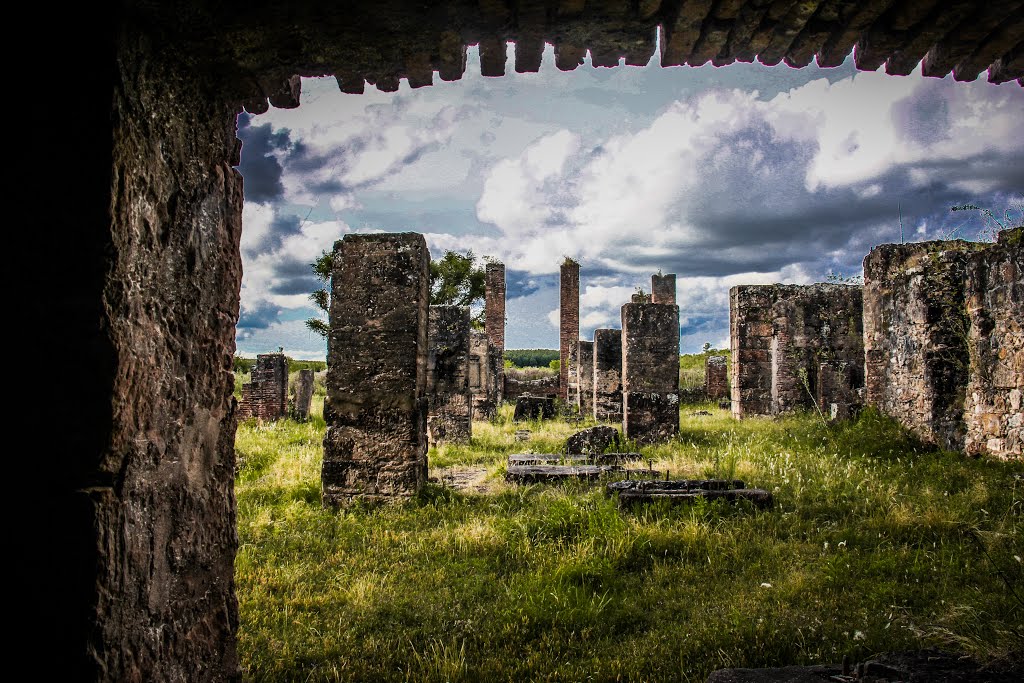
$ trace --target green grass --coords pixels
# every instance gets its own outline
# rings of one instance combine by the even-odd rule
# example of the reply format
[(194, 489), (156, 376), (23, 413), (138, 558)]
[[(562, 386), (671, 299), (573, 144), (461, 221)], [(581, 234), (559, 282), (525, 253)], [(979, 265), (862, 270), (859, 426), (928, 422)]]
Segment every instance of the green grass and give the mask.
[[(644, 454), (675, 477), (732, 476), (774, 492), (777, 506), (767, 513), (719, 504), (624, 513), (597, 487), (581, 485), (510, 487), (502, 481), (505, 457), (510, 452), (555, 450), (575, 428), (562, 422), (534, 423), (531, 442), (515, 442), (507, 407), (493, 423), (474, 423), (474, 444), (430, 452), (431, 467), (486, 467), (489, 492), (471, 496), (432, 483), (416, 500), (392, 506), (333, 512), (320, 507), (320, 447), (324, 426), (316, 398), (312, 422), (241, 425), (237, 436), (240, 547), (235, 571), (241, 612), (240, 653), (248, 678), (259, 681), (703, 680), (713, 668), (840, 661), (882, 651), (937, 645), (993, 659), (1021, 650), (1024, 610), (1007, 585), (1024, 598), (1023, 466), (926, 451), (890, 422), (869, 411), (858, 422), (826, 427), (814, 416), (736, 421), (712, 405), (684, 406), (679, 442), (644, 449)], [(713, 413), (709, 418), (689, 415), (700, 408)]]

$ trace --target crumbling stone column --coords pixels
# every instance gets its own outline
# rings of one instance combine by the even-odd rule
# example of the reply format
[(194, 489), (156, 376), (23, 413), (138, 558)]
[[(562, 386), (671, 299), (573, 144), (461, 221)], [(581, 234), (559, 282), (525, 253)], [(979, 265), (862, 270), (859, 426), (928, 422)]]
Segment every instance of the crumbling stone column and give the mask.
[[(485, 299), (485, 331), (492, 348), (488, 351), (490, 388), (494, 392), (491, 399), (496, 407), (501, 400), (502, 385), (501, 378), (504, 371), (506, 284), (504, 263), (490, 262), (485, 265), (486, 286)], [(493, 414), (494, 407), (487, 414)]]
[(723, 356), (711, 355), (706, 358), (705, 365), (705, 377), (704, 388), (706, 397), (711, 400), (716, 400), (728, 397), (730, 389), (728, 379), (727, 359)]
[(576, 360), (579, 337), (579, 285), (580, 267), (578, 262), (568, 258), (561, 264), (560, 275), (560, 346), (559, 397), (571, 405), (577, 405), (578, 399), (576, 391)]
[(472, 399), (469, 382), (470, 336), (470, 308), (463, 306), (435, 306), (429, 306), (427, 389), (428, 403), (428, 440), (431, 445), (447, 442), (464, 444), (470, 440), (472, 428)]
[(294, 387), (294, 401), (292, 414), (295, 419), (301, 421), (307, 420), (309, 416), (314, 389), (314, 373), (312, 369), (301, 369), (298, 373)]
[(623, 432), (626, 437), (641, 443), (649, 443), (671, 439), (679, 432), (679, 311), (676, 305), (645, 303), (629, 303), (622, 306), (622, 360)]
[(600, 421), (622, 422), (622, 340), (621, 329), (596, 329), (594, 335), (594, 418)]
[(857, 286), (830, 284), (808, 285), (759, 285), (734, 287), (730, 292), (730, 317), (732, 360), (732, 408), (734, 416), (759, 415), (776, 415), (796, 409), (818, 409), (836, 418), (850, 416), (862, 402), (860, 397), (863, 379), (862, 289)]
[(970, 325), (969, 330), (970, 372), (966, 395), (965, 414), (966, 428), (965, 451), (973, 455), (989, 455), (1001, 458), (1021, 458), (1024, 439), (1024, 334), (1024, 226), (999, 233), (997, 244), (973, 255), (967, 266), (966, 298)]
[(240, 419), (257, 418), (264, 420), (275, 420), (284, 417), (287, 413), (288, 381), (288, 358), (280, 353), (258, 355), (251, 373), (251, 382), (242, 385), (242, 399), (239, 403), (238, 414)]
[(470, 392), (472, 397), (472, 414), (475, 419), (489, 419), (493, 416), (498, 403), (500, 376), (495, 371), (493, 357), (493, 347), (485, 331), (470, 330), (470, 346), (468, 371)]
[(323, 500), (326, 505), (344, 504), (358, 497), (372, 501), (414, 495), (425, 482), (427, 465), (426, 400), (429, 283), (429, 255), (423, 235), (412, 233), (392, 234), (351, 234), (335, 244), (331, 302), (324, 449), (322, 476)]
[(578, 345), (577, 380), (580, 409), (580, 415), (593, 415), (594, 411), (594, 342), (579, 340)]
[(896, 419), (924, 441), (949, 450), (963, 450), (965, 443), (964, 409), (969, 370), (968, 333), (969, 321), (965, 308), (965, 289), (967, 265), (974, 253), (984, 249), (986, 245), (956, 240), (897, 245), (891, 244), (874, 247), (864, 261), (864, 338), (866, 362), (866, 401)]
[(654, 303), (676, 305), (676, 274), (667, 274), (663, 275), (659, 273), (652, 275), (651, 302)]

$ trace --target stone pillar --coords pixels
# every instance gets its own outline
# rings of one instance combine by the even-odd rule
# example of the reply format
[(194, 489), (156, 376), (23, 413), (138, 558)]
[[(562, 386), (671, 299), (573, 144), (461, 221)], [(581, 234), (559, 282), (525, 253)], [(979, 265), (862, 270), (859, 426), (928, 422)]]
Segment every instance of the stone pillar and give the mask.
[(651, 298), (652, 303), (676, 305), (676, 274), (667, 274), (663, 275), (659, 273), (652, 275)]
[(309, 418), (311, 403), (314, 391), (314, 373), (312, 369), (300, 369), (294, 387), (294, 396), (293, 415), (296, 420), (305, 421)]
[(495, 392), (492, 399), (496, 407), (501, 400), (502, 383), (501, 378), (504, 372), (505, 326), (506, 284), (504, 263), (490, 262), (485, 265), (486, 281), (485, 308), (485, 331), (492, 348), (489, 352), (489, 362), (492, 373), (489, 379)]
[(475, 419), (490, 419), (494, 414), (498, 403), (500, 375), (495, 372), (493, 347), (485, 331), (471, 330), (468, 373), (469, 386), (472, 397), (472, 414)]
[(578, 345), (577, 381), (580, 409), (581, 415), (594, 415), (594, 342), (579, 340)]
[(771, 397), (772, 377), (771, 365), (773, 332), (772, 319), (772, 307), (775, 297), (773, 288), (761, 286), (735, 286), (730, 289), (730, 318), (731, 400), (733, 417), (740, 418), (750, 415), (768, 415), (772, 413), (772, 401)]
[(651, 443), (672, 438), (679, 432), (679, 311), (676, 305), (645, 303), (629, 303), (622, 306), (621, 313), (622, 326), (623, 430), (625, 437), (641, 443)]
[(596, 329), (594, 335), (594, 418), (600, 421), (622, 422), (622, 340), (621, 329)]
[(415, 233), (385, 234), (351, 234), (335, 244), (328, 349), (328, 364), (322, 485), (324, 505), (341, 505), (357, 498), (373, 501), (414, 495), (425, 482), (427, 466), (426, 401), (429, 282), (429, 254), (423, 236)]
[(964, 407), (969, 373), (968, 329), (969, 321), (965, 308), (965, 288), (967, 265), (973, 253), (983, 249), (985, 245), (957, 240), (898, 245), (882, 245), (872, 249), (864, 261), (864, 332), (867, 402), (897, 420), (924, 441), (948, 450), (963, 450), (965, 443)]
[(567, 258), (560, 267), (560, 351), (559, 398), (572, 405), (577, 401), (575, 382), (575, 368), (577, 349), (579, 338), (579, 279), (580, 267), (578, 262)]
[(470, 308), (463, 306), (429, 306), (429, 314), (427, 386), (428, 406), (428, 440), (431, 445), (446, 443), (465, 443), (470, 440), (472, 428), (472, 399), (469, 382), (470, 338)]
[(704, 387), (707, 398), (711, 400), (718, 400), (724, 398), (729, 395), (730, 388), (728, 379), (727, 362), (725, 356), (711, 355), (706, 358), (705, 365), (705, 380)]
[(1024, 227), (999, 233), (997, 244), (975, 255), (968, 263), (966, 291), (969, 322), (970, 377), (968, 382), (965, 409), (966, 431), (965, 451), (970, 454), (989, 455), (1001, 458), (1021, 458), (1024, 439), (1024, 326)]
[(239, 403), (238, 410), (239, 419), (256, 418), (264, 420), (274, 420), (282, 418), (287, 415), (288, 380), (289, 375), (287, 357), (280, 353), (258, 355), (255, 364), (252, 369), (250, 382), (242, 385), (242, 399)]

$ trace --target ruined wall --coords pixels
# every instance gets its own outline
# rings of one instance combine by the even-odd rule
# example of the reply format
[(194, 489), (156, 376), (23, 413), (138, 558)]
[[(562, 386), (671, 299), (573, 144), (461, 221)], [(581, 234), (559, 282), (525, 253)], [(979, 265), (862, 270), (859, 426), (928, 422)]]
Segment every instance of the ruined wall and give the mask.
[(505, 373), (503, 377), (503, 396), (505, 401), (512, 401), (522, 395), (557, 397), (560, 385), (558, 374), (549, 377), (533, 380), (520, 380)]
[(311, 369), (301, 369), (298, 372), (294, 388), (294, 396), (292, 410), (292, 414), (295, 419), (299, 421), (306, 421), (309, 417), (311, 407), (311, 403), (314, 392), (314, 371)]
[(470, 391), (472, 398), (472, 414), (475, 419), (488, 419), (493, 417), (498, 401), (501, 374), (496, 372), (494, 348), (485, 331), (471, 330), (468, 373)]
[(559, 397), (571, 405), (578, 405), (576, 381), (577, 346), (579, 339), (579, 285), (580, 267), (578, 263), (567, 258), (560, 267), (560, 344)]
[(679, 311), (676, 305), (645, 303), (630, 303), (622, 306), (621, 312), (622, 328), (622, 359), (623, 432), (626, 437), (641, 443), (649, 443), (673, 438), (679, 431)]
[(577, 382), (578, 388), (580, 415), (593, 415), (594, 409), (594, 342), (579, 340), (578, 345)]
[(713, 400), (717, 400), (728, 397), (730, 392), (727, 359), (723, 356), (712, 355), (707, 357), (705, 364), (705, 372), (704, 393), (707, 398)]
[(622, 342), (621, 329), (596, 329), (594, 335), (594, 418), (601, 421), (622, 422)]
[(486, 282), (485, 305), (485, 330), (492, 349), (488, 352), (489, 362), (489, 391), (494, 392), (490, 399), (494, 404), (485, 414), (489, 417), (502, 398), (502, 387), (501, 376), (504, 371), (506, 285), (504, 263), (490, 262), (485, 265)]
[(1024, 412), (1022, 396), (1024, 389), (1024, 226), (1000, 233), (997, 244), (973, 255), (967, 264), (966, 297), (969, 326), (968, 344), (970, 357), (970, 368), (965, 407), (965, 452), (974, 455), (988, 455), (1004, 458), (1021, 458), (1024, 439)]
[(667, 304), (672, 305), (676, 304), (676, 274), (652, 274), (651, 299), (651, 303)]
[(797, 409), (818, 409), (835, 418), (847, 417), (856, 411), (861, 402), (863, 382), (863, 295), (861, 287), (835, 284), (808, 285), (758, 285), (733, 287), (730, 292), (730, 317), (732, 376), (731, 381), (733, 414), (737, 417), (752, 415), (776, 415)]
[(377, 500), (414, 495), (426, 479), (427, 357), (429, 283), (429, 255), (423, 235), (411, 233), (385, 234), (350, 234), (335, 244), (331, 291), (330, 326), (325, 420), (327, 424), (322, 473), (323, 502), (329, 505), (345, 504), (354, 498)]
[(242, 385), (242, 399), (239, 403), (237, 411), (238, 419), (258, 418), (264, 420), (274, 420), (282, 418), (287, 414), (288, 380), (288, 358), (279, 352), (275, 354), (259, 354), (252, 369), (250, 382)]
[(467, 306), (429, 306), (429, 317), (427, 380), (428, 414), (427, 426), (429, 443), (433, 445), (447, 442), (454, 443), (465, 443), (470, 440), (472, 429), (472, 399), (469, 380), (470, 344), (470, 312)]
[(965, 308), (965, 288), (967, 265), (973, 253), (984, 249), (984, 245), (957, 240), (898, 245), (882, 245), (872, 249), (864, 261), (864, 335), (866, 366), (866, 401), (897, 420), (924, 441), (951, 450), (962, 450), (965, 442), (964, 408), (969, 367), (968, 338), (969, 321)]

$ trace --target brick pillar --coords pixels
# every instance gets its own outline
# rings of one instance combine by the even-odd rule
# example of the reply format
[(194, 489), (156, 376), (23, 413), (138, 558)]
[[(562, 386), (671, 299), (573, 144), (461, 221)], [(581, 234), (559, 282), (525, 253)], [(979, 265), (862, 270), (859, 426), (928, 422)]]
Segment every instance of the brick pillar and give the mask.
[(504, 371), (505, 325), (506, 285), (504, 263), (492, 262), (485, 265), (486, 281), (485, 308), (485, 330), (489, 341), (492, 347), (490, 362), (492, 368), (497, 368), (498, 375), (490, 378), (492, 386), (496, 388), (496, 393), (493, 399), (496, 405), (501, 399), (501, 377)]
[(575, 368), (577, 349), (579, 338), (579, 278), (580, 268), (579, 263), (567, 258), (563, 263), (560, 270), (560, 350), (559, 398), (571, 404), (577, 399), (575, 383)]
[(679, 311), (676, 305), (645, 303), (627, 303), (621, 308), (623, 361), (623, 432), (626, 437), (641, 443), (651, 443), (672, 438), (679, 432)]
[(314, 372), (310, 369), (300, 369), (297, 378), (294, 388), (294, 402), (292, 414), (296, 420), (303, 421), (307, 420), (309, 416), (311, 406), (311, 402), (314, 391)]
[(344, 504), (356, 498), (379, 500), (414, 495), (425, 482), (427, 465), (426, 419), (427, 415), (426, 386), (429, 284), (429, 253), (422, 234), (405, 233), (397, 234), (351, 234), (335, 244), (328, 351), (327, 398), (325, 404), (326, 431), (322, 475), (323, 500), (326, 505)]
[(596, 329), (594, 337), (594, 418), (600, 421), (622, 422), (622, 340), (621, 329)]
[(268, 421), (283, 418), (287, 413), (288, 381), (288, 358), (280, 353), (258, 355), (255, 364), (252, 369), (250, 382), (242, 386), (242, 400), (239, 404), (238, 415), (240, 419), (257, 418)]
[(495, 372), (492, 356), (493, 347), (485, 331), (471, 330), (470, 334), (469, 377), (469, 383), (473, 406), (473, 419), (488, 419), (492, 417), (497, 406), (499, 390), (500, 374)]
[(472, 428), (472, 399), (469, 383), (470, 337), (470, 308), (463, 306), (429, 306), (427, 387), (428, 405), (428, 440), (431, 445), (443, 443), (465, 443), (470, 440)]
[(708, 399), (717, 400), (724, 398), (729, 395), (729, 386), (727, 366), (727, 362), (725, 357), (716, 355), (711, 355), (706, 358), (705, 365), (705, 382), (704, 384), (705, 394)]
[(676, 274), (652, 274), (651, 299), (652, 303), (676, 305)]
[(593, 415), (594, 411), (594, 342), (581, 340), (578, 343), (577, 381), (580, 411), (581, 415)]
[(772, 345), (773, 341), (772, 308), (774, 301), (774, 290), (769, 286), (755, 286), (733, 286), (730, 291), (730, 345), (732, 370), (731, 377), (731, 400), (733, 417), (740, 418), (749, 415), (769, 415), (772, 409)]

